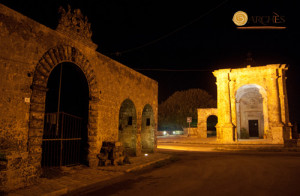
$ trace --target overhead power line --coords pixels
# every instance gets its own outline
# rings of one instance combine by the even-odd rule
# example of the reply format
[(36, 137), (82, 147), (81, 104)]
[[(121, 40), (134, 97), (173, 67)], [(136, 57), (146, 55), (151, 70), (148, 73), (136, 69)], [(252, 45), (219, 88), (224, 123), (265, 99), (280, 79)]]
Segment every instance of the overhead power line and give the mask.
[(164, 39), (189, 26), (206, 16), (220, 7), (225, 4), (228, 0), (226, 0), (222, 2), (215, 7), (209, 10), (208, 11), (197, 18), (182, 26), (160, 37), (156, 39), (142, 45), (129, 49), (112, 53), (110, 54), (113, 54), (117, 56), (120, 56), (122, 54), (131, 52), (145, 47), (151, 45)]
[(146, 69), (142, 68), (133, 68), (134, 70), (141, 71), (154, 71), (169, 72), (206, 72), (215, 71), (212, 69), (153, 69), (149, 68), (149, 69), (144, 68)]

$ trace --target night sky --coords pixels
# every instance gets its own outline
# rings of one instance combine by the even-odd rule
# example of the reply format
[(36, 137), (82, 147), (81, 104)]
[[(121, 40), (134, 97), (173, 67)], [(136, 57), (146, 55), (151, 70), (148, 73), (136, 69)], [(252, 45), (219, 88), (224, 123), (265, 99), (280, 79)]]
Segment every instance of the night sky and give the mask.
[[(66, 8), (69, 3), (73, 9), (80, 8), (84, 15), (88, 17), (93, 32), (92, 41), (98, 45), (97, 51), (130, 67), (142, 73), (159, 82), (159, 103), (178, 90), (185, 90), (191, 88), (200, 88), (206, 90), (216, 98), (216, 90), (215, 79), (211, 71), (222, 68), (238, 68), (247, 66), (246, 58), (249, 51), (252, 55), (253, 61), (251, 65), (256, 66), (275, 63), (283, 63), (289, 65), (287, 84), (291, 122), (300, 121), (300, 93), (300, 79), (298, 75), (300, 68), (298, 57), (300, 50), (299, 43), (299, 15), (295, 1), (234, 1), (230, 0), (206, 1), (178, 1), (156, 0), (86, 0), (82, 1), (68, 0), (13, 0), (0, 0), (1, 3), (53, 29), (57, 26), (59, 17), (58, 9), (61, 5)], [(240, 10), (244, 11), (250, 16), (273, 16), (274, 12), (285, 18), (285, 30), (238, 30), (232, 20), (233, 13)]]

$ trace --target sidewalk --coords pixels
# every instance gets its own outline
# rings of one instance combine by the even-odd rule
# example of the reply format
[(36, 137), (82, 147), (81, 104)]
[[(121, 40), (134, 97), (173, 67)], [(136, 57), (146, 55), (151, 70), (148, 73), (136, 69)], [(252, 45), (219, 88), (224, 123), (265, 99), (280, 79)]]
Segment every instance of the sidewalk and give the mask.
[(63, 195), (68, 193), (82, 188), (88, 186), (111, 179), (122, 175), (128, 172), (138, 170), (142, 168), (171, 158), (171, 155), (160, 153), (151, 153), (147, 155), (149, 156), (130, 157), (131, 164), (128, 164), (120, 166), (115, 166), (99, 167), (94, 169), (84, 166), (64, 167), (62, 170), (62, 175), (55, 177), (51, 179), (47, 178), (40, 178), (38, 184), (11, 192), (6, 195), (13, 196), (27, 195), (34, 196), (52, 196)]

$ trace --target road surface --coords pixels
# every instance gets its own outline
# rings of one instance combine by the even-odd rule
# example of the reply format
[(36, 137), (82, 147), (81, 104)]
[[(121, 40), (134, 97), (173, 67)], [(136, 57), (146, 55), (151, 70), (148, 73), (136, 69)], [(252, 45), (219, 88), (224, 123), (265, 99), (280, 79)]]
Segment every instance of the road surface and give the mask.
[(291, 196), (296, 195), (300, 195), (300, 153), (284, 152), (250, 152), (237, 152), (233, 153), (225, 152), (195, 152), (181, 151), (159, 150), (162, 152), (172, 154), (177, 158), (168, 164), (161, 164), (160, 167), (149, 168), (143, 171), (127, 174), (123, 176), (76, 193), (76, 195), (118, 195), (125, 196), (129, 195), (136, 196), (153, 196), (168, 195), (172, 196), (181, 195), (231, 195), (273, 195), (287, 195)]

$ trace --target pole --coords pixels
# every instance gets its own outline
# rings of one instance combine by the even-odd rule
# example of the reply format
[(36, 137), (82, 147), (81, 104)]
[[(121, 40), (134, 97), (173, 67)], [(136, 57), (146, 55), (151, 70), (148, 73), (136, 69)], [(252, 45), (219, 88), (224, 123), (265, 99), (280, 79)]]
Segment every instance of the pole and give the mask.
[(56, 136), (58, 135), (59, 129), (59, 117), (60, 107), (61, 91), (62, 75), (62, 70), (63, 64), (61, 64), (60, 72), (59, 87), (58, 102), (57, 110), (56, 125)]
[(190, 121), (189, 124), (188, 132), (190, 135), (190, 130), (191, 132), (190, 127)]
[[(57, 136), (59, 132), (59, 121), (60, 115), (59, 117), (60, 109), (61, 94), (61, 90), (62, 76), (62, 72), (63, 64), (61, 64), (60, 71), (59, 88), (58, 100), (57, 115), (56, 133)], [(61, 127), (61, 131), (60, 138), (61, 136), (60, 145), (60, 157), (59, 164), (61, 165), (59, 165), (61, 168), (62, 164), (62, 150), (63, 146), (62, 142), (63, 136), (63, 127)], [(63, 121), (63, 116), (62, 119)]]

